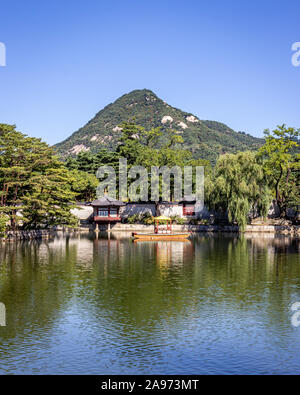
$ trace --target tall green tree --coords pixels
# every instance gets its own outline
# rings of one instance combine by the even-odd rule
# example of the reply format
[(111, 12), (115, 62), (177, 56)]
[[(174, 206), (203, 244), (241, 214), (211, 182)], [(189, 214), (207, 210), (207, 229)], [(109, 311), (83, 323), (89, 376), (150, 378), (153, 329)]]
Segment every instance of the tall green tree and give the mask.
[(144, 136), (144, 128), (140, 126), (135, 124), (134, 120), (127, 122), (123, 122), (120, 126), (122, 129), (122, 133), (119, 144), (116, 151), (119, 157), (123, 157), (127, 159), (127, 164), (128, 162), (129, 167), (138, 164), (142, 155), (142, 151), (144, 147), (141, 140), (142, 136)]
[(74, 193), (76, 193), (76, 201), (84, 201), (86, 202), (94, 200), (96, 197), (96, 189), (99, 183), (97, 177), (93, 174), (87, 173), (83, 171), (77, 170), (71, 170), (69, 174), (71, 178), (71, 188)]
[[(76, 158), (68, 158), (65, 165), (71, 170), (82, 171), (86, 173), (95, 174), (98, 168), (102, 165), (107, 165), (111, 166), (116, 170), (117, 176), (117, 186), (118, 182), (119, 158), (126, 158), (129, 170), (133, 166), (138, 165), (147, 168), (150, 177), (152, 165), (158, 167), (167, 166), (169, 167), (178, 166), (182, 168), (185, 166), (204, 166), (206, 177), (211, 171), (211, 166), (209, 161), (192, 159), (192, 155), (189, 151), (182, 149), (184, 141), (180, 133), (174, 130), (168, 130), (164, 132), (158, 127), (148, 130), (136, 124), (134, 119), (124, 122), (120, 125), (122, 132), (116, 152), (112, 152), (105, 150), (100, 150), (96, 155), (89, 152), (80, 152)], [(195, 173), (193, 176), (193, 184), (195, 184)], [(173, 179), (171, 179), (171, 188), (173, 184)], [(78, 185), (84, 185), (81, 181)]]
[(68, 171), (60, 160), (54, 154), (53, 149), (39, 139), (29, 137), (17, 131), (14, 125), (0, 124), (0, 212), (9, 216), (11, 228), (14, 229), (20, 224), (24, 227), (48, 226), (61, 224), (70, 225), (74, 225), (77, 221), (75, 217), (70, 213), (70, 209), (75, 206), (75, 193), (71, 191), (71, 179)]
[(72, 157), (68, 157), (65, 162), (65, 166), (70, 170), (78, 170), (86, 173), (95, 174), (100, 166), (104, 164), (112, 166), (116, 169), (118, 168), (119, 160), (119, 155), (115, 152), (111, 152), (105, 149), (101, 149), (95, 154), (88, 152), (81, 152), (75, 157), (77, 158)]
[(294, 205), (300, 205), (299, 170), (300, 172), (299, 159), (299, 142), (298, 138), (300, 131), (293, 128), (283, 125), (272, 131), (268, 130), (265, 131), (265, 145), (259, 149), (259, 155), (263, 158), (264, 168), (268, 178), (268, 182), (274, 191), (276, 201), (280, 211), (281, 216), (286, 216), (287, 208)]
[(226, 154), (219, 157), (214, 172), (213, 178), (206, 186), (210, 208), (221, 211), (228, 214), (228, 218), (230, 222), (236, 222), (243, 230), (249, 220), (250, 210), (256, 211), (261, 215), (266, 216), (272, 197), (270, 190), (267, 184), (266, 175), (260, 160), (254, 152), (247, 151), (234, 154)]

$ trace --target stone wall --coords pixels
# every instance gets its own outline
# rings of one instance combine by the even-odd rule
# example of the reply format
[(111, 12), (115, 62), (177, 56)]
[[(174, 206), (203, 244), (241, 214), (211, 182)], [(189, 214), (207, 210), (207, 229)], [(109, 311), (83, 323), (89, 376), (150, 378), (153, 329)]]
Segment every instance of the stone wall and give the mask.
[[(0, 239), (4, 241), (12, 241), (40, 239), (46, 239), (50, 237), (53, 237), (59, 234), (65, 234), (77, 232), (85, 232), (90, 230), (86, 228), (72, 229), (62, 229), (50, 230), (14, 231), (9, 231), (6, 238)], [(298, 236), (300, 237), (300, 225), (296, 226), (281, 225), (247, 225), (245, 231), (246, 234), (259, 235), (260, 237), (264, 234), (282, 234)], [(191, 232), (200, 233), (202, 232), (207, 233), (222, 232), (235, 233), (239, 232), (239, 228), (235, 226), (198, 225), (172, 225), (173, 232)], [(153, 225), (134, 224), (124, 224), (118, 223), (111, 226), (111, 231), (130, 232), (138, 232), (151, 233), (155, 230)]]
[(50, 230), (28, 230), (12, 231), (8, 231), (5, 238), (0, 238), (0, 241), (20, 241), (40, 239), (45, 239), (54, 237), (59, 235), (63, 235), (85, 232), (90, 230), (87, 228), (81, 228), (75, 229), (69, 228), (57, 227)]
[(23, 240), (40, 239), (47, 238), (56, 233), (54, 232), (56, 231), (44, 230), (32, 230), (28, 231), (22, 230), (20, 231), (9, 231), (7, 232), (5, 240)]
[[(188, 224), (184, 225), (172, 225), (173, 232), (233, 232), (235, 233), (240, 231), (238, 226), (232, 226), (210, 225), (191, 225)], [(244, 233), (272, 233), (291, 234), (295, 234), (300, 235), (300, 226), (276, 225), (247, 225)], [(146, 232), (151, 233), (155, 230), (153, 225), (131, 224), (125, 224), (117, 223), (111, 227), (111, 231), (119, 231), (142, 232)]]

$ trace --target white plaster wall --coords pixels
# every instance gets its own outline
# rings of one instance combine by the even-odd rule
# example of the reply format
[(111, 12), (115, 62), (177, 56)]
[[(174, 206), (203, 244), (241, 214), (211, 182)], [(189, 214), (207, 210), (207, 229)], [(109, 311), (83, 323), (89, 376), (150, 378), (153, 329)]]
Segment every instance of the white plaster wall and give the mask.
[(158, 208), (159, 212), (158, 215), (172, 216), (176, 216), (177, 215), (181, 217), (183, 216), (183, 209), (182, 205), (169, 204), (165, 203), (163, 204), (159, 204)]
[(85, 221), (83, 220), (88, 220), (93, 214), (93, 207), (91, 206), (85, 206), (81, 205), (83, 206), (79, 206), (79, 208), (72, 209), (71, 212), (74, 215), (79, 219)]

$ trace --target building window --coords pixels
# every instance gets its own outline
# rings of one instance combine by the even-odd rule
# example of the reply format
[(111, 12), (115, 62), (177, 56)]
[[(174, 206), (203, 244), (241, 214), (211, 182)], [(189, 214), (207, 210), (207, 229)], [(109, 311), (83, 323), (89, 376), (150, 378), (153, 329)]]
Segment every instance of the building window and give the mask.
[(117, 208), (110, 208), (110, 216), (113, 217), (117, 217), (118, 216), (118, 212)]
[(101, 217), (108, 217), (108, 208), (98, 208), (98, 216)]
[(184, 205), (183, 208), (183, 215), (186, 216), (195, 216), (195, 205)]

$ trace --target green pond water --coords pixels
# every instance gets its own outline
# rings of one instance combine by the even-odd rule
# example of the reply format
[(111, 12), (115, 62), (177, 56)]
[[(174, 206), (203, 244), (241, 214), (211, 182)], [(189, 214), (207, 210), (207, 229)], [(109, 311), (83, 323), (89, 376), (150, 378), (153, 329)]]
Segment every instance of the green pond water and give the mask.
[(92, 233), (68, 236), (59, 235), (50, 240), (0, 244), (0, 301), (6, 306), (6, 326), (0, 327), (0, 374), (206, 374), (257, 373), (261, 374), (300, 373), (300, 327), (293, 326), (291, 306), (300, 300), (300, 239), (266, 235), (240, 237), (227, 234), (193, 236), (189, 242), (133, 242), (129, 234), (113, 233), (109, 236)]

